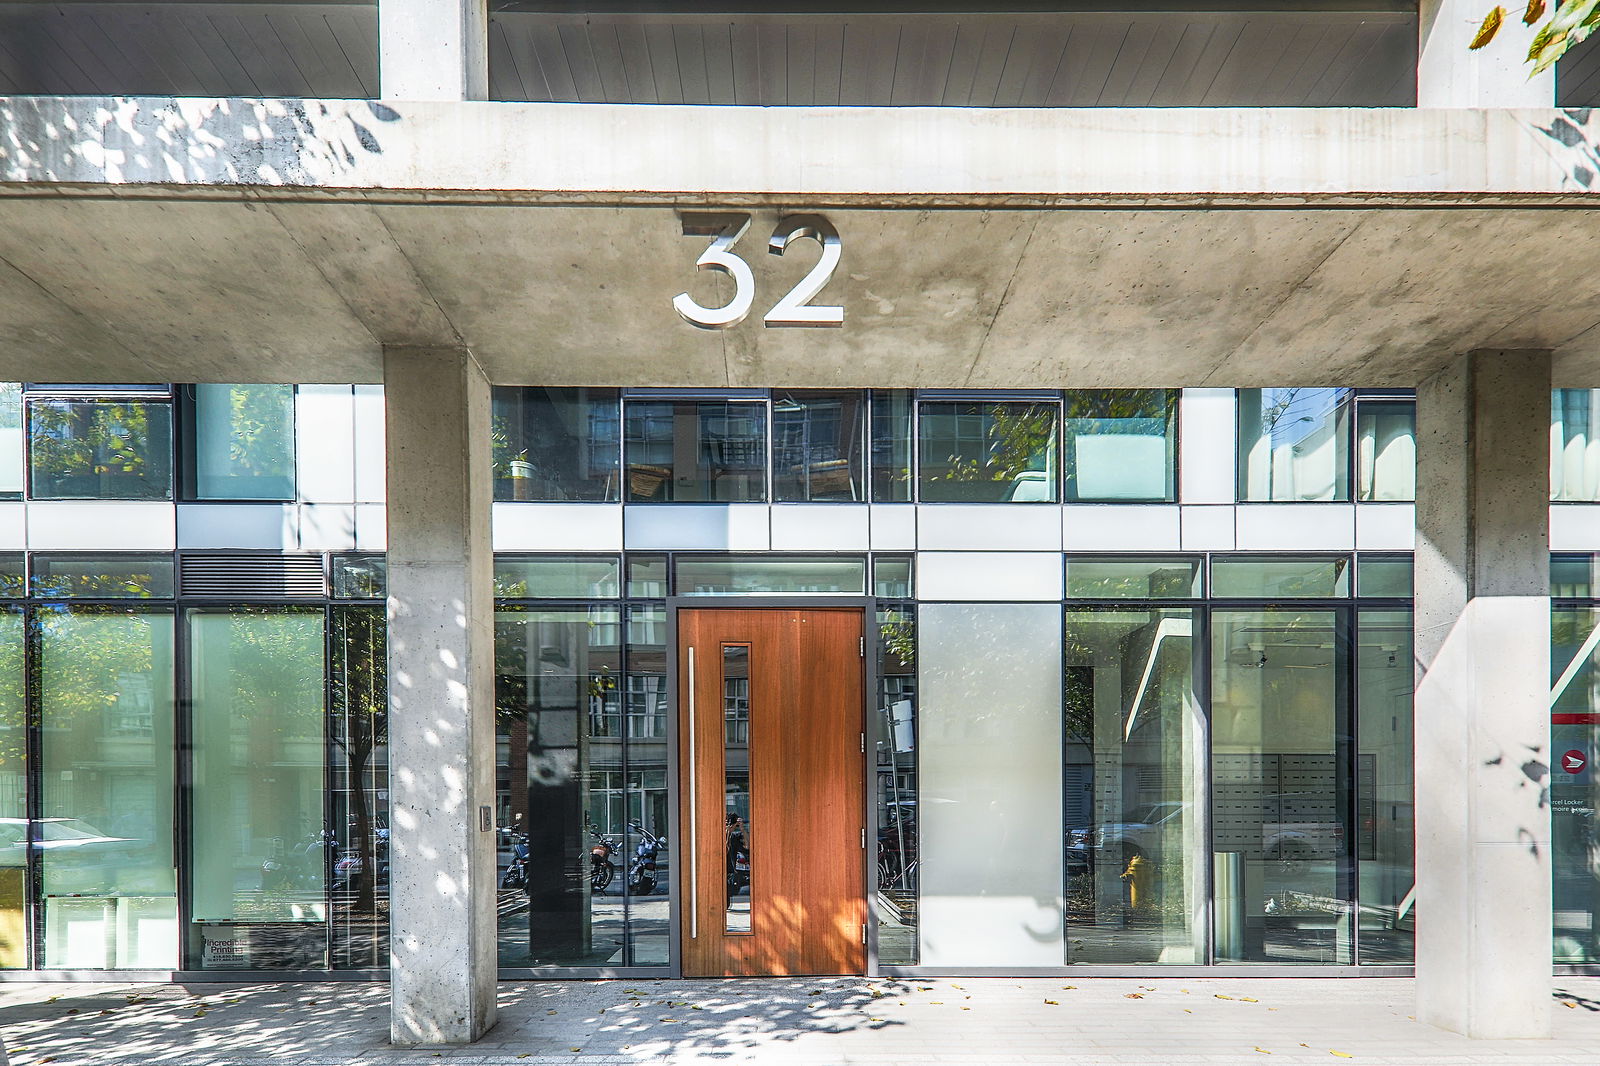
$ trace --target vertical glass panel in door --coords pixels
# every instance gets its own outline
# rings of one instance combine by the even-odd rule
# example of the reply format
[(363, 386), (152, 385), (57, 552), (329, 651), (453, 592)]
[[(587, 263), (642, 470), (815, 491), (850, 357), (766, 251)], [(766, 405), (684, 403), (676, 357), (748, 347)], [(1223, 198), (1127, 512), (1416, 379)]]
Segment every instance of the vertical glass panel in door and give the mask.
[[(877, 955), (881, 963), (913, 966), (918, 960), (917, 940), (919, 877), (917, 718), (916, 633), (915, 603), (885, 603), (880, 601), (877, 614), (878, 680), (876, 774), (877, 816), (876, 823)], [(882, 559), (877, 560), (880, 595), (885, 582)], [(909, 593), (909, 560), (903, 560), (906, 570), (902, 595)]]
[(862, 390), (778, 390), (773, 394), (773, 499), (779, 502), (862, 501), (866, 499), (862, 462), (866, 398)]
[(26, 801), (26, 723), (24, 699), (24, 659), (25, 615), (19, 610), (0, 610), (0, 970), (28, 967), (27, 888), (28, 827)]
[(309, 969), (327, 967), (327, 878), (337, 858), (324, 815), (324, 615), (321, 609), (232, 608), (187, 613), (191, 678), (190, 961), (200, 969)]
[(1410, 611), (1363, 611), (1358, 614), (1357, 681), (1356, 693), (1360, 750), (1358, 762), (1357, 858), (1359, 873), (1359, 962), (1363, 964), (1411, 964), (1415, 957), (1413, 766), (1414, 762), (1412, 715), (1413, 675), (1412, 617)]
[(625, 706), (626, 804), (629, 819), (626, 842), (630, 858), (626, 888), (628, 893), (627, 964), (634, 966), (665, 966), (669, 960), (672, 873), (670, 816), (673, 809), (667, 789), (668, 740), (667, 641), (667, 611), (660, 605), (634, 605), (628, 609)]
[(1214, 947), (1216, 961), (1349, 964), (1353, 963), (1349, 747), (1345, 615), (1337, 610), (1214, 610), (1212, 616), (1212, 827), (1214, 878)]
[(1196, 964), (1205, 962), (1205, 719), (1194, 689), (1196, 650), (1192, 610), (1067, 609), (1065, 629), (1064, 784), (1066, 826), (1067, 962)]
[(500, 857), (499, 958), (502, 967), (624, 965), (626, 920), (626, 813), (622, 798), (625, 782), (621, 671), (621, 612), (613, 607), (541, 609), (502, 608), (496, 615), (496, 706), (503, 756), (498, 773), (500, 823), (506, 829)]
[(1298, 388), (1244, 389), (1238, 391), (1238, 465), (1240, 501), (1349, 501), (1350, 388)]
[(195, 421), (194, 460), (195, 498), (203, 500), (293, 500), (295, 496), (295, 386), (270, 384), (198, 384), (193, 386)]
[(70, 969), (175, 968), (179, 963), (176, 879), (173, 851), (173, 618), (170, 613), (146, 610), (48, 608), (37, 609), (41, 822), (36, 826), (44, 917), (43, 966)]
[(723, 733), (724, 861), (726, 887), (725, 932), (749, 934), (752, 930), (753, 871), (751, 861), (751, 830), (752, 826), (750, 766), (751, 714), (750, 647), (746, 645), (727, 645), (722, 648)]
[(386, 627), (384, 607), (373, 605), (340, 605), (331, 609), (331, 699), (328, 729), (329, 820), (335, 852), (330, 885), (330, 902), (334, 924), (332, 965), (336, 968), (365, 968), (387, 966), (389, 869)]
[(1554, 911), (1554, 960), (1558, 963), (1600, 963), (1600, 800), (1600, 696), (1600, 608), (1560, 606), (1552, 612), (1552, 651), (1553, 699), (1551, 715), (1553, 766), (1551, 789)]

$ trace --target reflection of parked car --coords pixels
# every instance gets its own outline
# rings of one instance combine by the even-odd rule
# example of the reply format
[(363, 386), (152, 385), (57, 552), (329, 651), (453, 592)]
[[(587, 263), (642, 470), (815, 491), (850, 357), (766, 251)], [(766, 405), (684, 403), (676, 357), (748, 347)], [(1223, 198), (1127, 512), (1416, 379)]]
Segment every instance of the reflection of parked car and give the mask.
[[(1172, 840), (1182, 832), (1182, 819), (1187, 802), (1164, 801), (1136, 807), (1128, 813), (1127, 820), (1100, 826), (1090, 832), (1086, 849), (1125, 864), (1134, 857), (1159, 851), (1164, 840)], [(1260, 851), (1250, 858), (1290, 862), (1338, 858), (1345, 853), (1345, 827), (1336, 821), (1264, 821), (1260, 823)], [(1273, 807), (1290, 806), (1289, 800), (1305, 801), (1302, 796), (1272, 794)], [(1254, 830), (1235, 818), (1225, 828), (1253, 837)]]
[[(116, 880), (123, 869), (139, 869), (140, 850), (145, 842), (134, 838), (110, 836), (78, 818), (46, 818), (35, 821), (34, 849), (42, 852), (48, 891), (55, 894), (96, 893), (119, 887)], [(26, 819), (0, 818), (0, 865), (18, 866), (23, 864), (28, 823)]]

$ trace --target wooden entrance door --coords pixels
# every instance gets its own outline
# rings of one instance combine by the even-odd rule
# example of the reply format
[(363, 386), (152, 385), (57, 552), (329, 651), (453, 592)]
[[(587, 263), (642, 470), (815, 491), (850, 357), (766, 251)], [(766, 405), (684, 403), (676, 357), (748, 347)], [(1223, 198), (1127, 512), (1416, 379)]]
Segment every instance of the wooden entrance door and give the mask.
[(690, 860), (680, 872), (683, 973), (687, 976), (844, 975), (865, 973), (863, 612), (859, 609), (685, 608), (678, 613), (680, 839)]

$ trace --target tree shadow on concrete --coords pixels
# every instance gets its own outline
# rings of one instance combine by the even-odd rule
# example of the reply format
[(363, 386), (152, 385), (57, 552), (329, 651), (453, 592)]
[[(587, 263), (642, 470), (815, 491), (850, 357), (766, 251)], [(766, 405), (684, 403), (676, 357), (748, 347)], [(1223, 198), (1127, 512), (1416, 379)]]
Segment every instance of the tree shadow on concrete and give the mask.
[(1558, 987), (1553, 993), (1553, 998), (1560, 1002), (1575, 1008), (1581, 1009), (1591, 1012), (1600, 1013), (1600, 999), (1589, 998)]

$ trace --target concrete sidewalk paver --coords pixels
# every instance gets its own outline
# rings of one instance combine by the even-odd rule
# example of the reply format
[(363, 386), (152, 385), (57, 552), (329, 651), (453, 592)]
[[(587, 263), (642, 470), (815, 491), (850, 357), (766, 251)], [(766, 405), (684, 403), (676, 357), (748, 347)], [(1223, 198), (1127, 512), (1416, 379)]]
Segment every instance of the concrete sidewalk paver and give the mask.
[(1383, 1066), (1459, 1066), (1600, 1063), (1600, 978), (1556, 978), (1555, 1038), (1547, 1041), (1472, 1041), (1419, 1023), (1412, 1017), (1413, 981), (1405, 979), (1108, 979), (1056, 978), (653, 980), (506, 982), (500, 986), (500, 1022), (482, 1042), (467, 1048), (399, 1049), (387, 1044), (388, 986), (381, 983), (192, 985), (0, 984), (0, 1032), (12, 1066), (390, 1066), (439, 1063), (454, 1066), (629, 1066), (762, 1063), (777, 1066), (990, 1066), (1001, 1063), (1126, 1066), (1196, 1066), (1215, 1063), (1353, 1063)]

